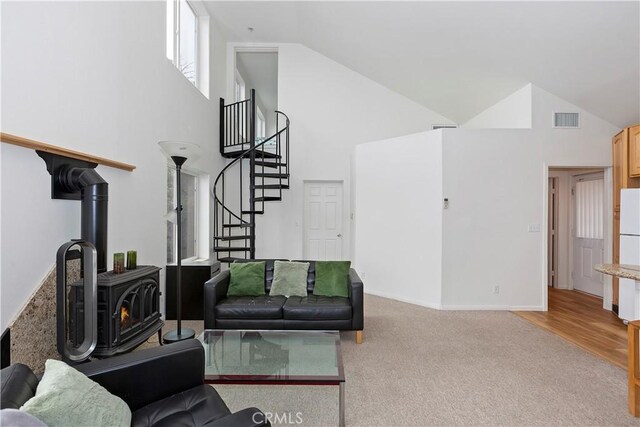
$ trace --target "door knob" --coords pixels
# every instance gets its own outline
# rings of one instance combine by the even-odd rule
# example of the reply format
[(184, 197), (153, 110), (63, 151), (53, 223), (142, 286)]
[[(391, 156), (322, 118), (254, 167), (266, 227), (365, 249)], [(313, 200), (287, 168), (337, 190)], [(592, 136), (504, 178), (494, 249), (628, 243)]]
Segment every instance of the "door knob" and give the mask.
[(342, 234), (337, 234), (337, 237), (341, 238), (342, 236)]

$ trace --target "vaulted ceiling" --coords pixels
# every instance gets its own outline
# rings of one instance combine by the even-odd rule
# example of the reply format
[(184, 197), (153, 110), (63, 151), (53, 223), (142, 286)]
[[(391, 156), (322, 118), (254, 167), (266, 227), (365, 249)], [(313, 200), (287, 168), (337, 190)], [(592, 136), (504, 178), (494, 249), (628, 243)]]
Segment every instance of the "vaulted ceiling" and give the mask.
[(640, 1), (620, 2), (383, 2), (222, 2), (215, 1), (205, 3), (230, 41), (270, 43), (301, 43), (460, 124), (530, 82), (620, 127), (640, 122)]

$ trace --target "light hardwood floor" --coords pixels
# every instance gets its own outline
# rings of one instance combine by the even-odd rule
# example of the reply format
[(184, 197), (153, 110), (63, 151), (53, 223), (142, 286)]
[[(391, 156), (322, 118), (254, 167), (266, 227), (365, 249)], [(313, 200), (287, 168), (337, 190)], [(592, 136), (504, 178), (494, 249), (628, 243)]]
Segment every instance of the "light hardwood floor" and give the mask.
[(563, 290), (549, 288), (549, 303), (547, 312), (513, 312), (517, 315), (544, 329), (549, 331), (623, 369), (627, 369), (627, 328), (619, 318), (613, 313), (603, 309), (601, 299), (577, 291)]

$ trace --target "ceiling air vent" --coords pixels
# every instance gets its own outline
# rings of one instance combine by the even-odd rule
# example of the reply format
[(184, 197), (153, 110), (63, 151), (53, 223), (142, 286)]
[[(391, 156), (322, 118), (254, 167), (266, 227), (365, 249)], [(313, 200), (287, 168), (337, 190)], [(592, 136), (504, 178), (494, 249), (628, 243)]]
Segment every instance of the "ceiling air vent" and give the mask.
[(458, 126), (454, 124), (436, 124), (432, 125), (432, 130), (442, 129), (453, 128), (458, 128)]
[(569, 113), (565, 112), (555, 112), (553, 118), (553, 128), (573, 128), (575, 129), (580, 128), (580, 113), (574, 112)]

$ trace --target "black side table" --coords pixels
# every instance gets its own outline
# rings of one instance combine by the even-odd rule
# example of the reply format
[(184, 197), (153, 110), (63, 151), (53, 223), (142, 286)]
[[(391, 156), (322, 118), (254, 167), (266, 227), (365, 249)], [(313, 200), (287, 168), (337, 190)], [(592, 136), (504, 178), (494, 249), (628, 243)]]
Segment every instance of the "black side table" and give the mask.
[[(210, 259), (207, 260), (191, 262), (182, 264), (182, 292), (181, 296), (182, 304), (182, 320), (203, 320), (204, 290), (204, 283), (214, 276), (218, 274), (220, 270), (220, 262), (216, 260)], [(168, 320), (176, 320), (176, 279), (177, 265), (166, 265), (166, 281), (165, 318)]]

